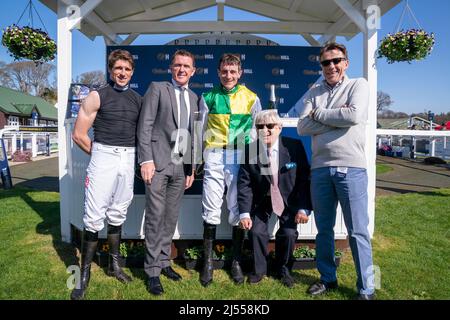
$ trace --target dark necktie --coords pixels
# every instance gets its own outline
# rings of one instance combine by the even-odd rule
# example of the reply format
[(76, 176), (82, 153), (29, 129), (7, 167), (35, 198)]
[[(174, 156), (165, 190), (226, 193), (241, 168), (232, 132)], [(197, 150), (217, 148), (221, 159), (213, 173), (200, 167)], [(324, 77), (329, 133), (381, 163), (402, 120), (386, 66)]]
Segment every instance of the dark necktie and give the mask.
[(188, 129), (188, 119), (187, 106), (185, 101), (185, 97), (184, 93), (186, 89), (185, 87), (180, 87), (180, 118), (179, 129)]

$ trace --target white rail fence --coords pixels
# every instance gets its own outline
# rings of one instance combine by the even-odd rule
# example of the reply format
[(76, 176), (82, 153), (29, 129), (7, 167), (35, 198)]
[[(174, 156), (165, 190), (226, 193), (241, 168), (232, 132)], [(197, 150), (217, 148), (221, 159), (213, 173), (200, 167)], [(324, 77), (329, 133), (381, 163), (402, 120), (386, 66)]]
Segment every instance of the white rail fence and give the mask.
[(445, 160), (450, 160), (450, 131), (420, 130), (403, 130), (381, 129), (377, 129), (378, 148), (382, 148), (383, 144), (393, 147), (390, 155), (400, 157), (415, 158), (419, 155), (424, 156), (434, 156), (439, 157)]
[(49, 153), (58, 152), (58, 132), (38, 132), (20, 131), (18, 127), (10, 126), (0, 130), (0, 138), (3, 138), (8, 159), (11, 159), (13, 155), (16, 151), (30, 151), (33, 157), (40, 155), (45, 155)]

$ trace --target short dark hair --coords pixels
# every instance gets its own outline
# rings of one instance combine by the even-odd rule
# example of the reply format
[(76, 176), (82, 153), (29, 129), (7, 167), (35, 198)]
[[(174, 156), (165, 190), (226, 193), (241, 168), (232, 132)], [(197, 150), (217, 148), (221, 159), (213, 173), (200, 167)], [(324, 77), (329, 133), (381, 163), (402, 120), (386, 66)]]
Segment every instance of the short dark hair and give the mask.
[(108, 70), (112, 70), (115, 64), (118, 60), (122, 60), (127, 61), (129, 62), (133, 70), (134, 70), (135, 66), (133, 58), (130, 52), (125, 50), (120, 49), (116, 49), (109, 54), (108, 59)]
[(337, 50), (341, 51), (344, 55), (345, 59), (348, 60), (348, 56), (346, 47), (342, 44), (331, 42), (332, 43), (328, 43), (323, 46), (320, 51), (319, 58), (320, 59), (324, 53), (328, 51)]
[(219, 71), (222, 64), (229, 65), (237, 65), (239, 70), (241, 70), (241, 60), (238, 54), (226, 53), (222, 55), (219, 61), (218, 68)]
[(179, 49), (175, 51), (175, 52), (172, 56), (171, 61), (171, 65), (172, 65), (177, 55), (190, 57), (191, 58), (193, 63), (193, 67), (195, 67), (195, 56), (190, 52), (186, 50), (182, 49)]

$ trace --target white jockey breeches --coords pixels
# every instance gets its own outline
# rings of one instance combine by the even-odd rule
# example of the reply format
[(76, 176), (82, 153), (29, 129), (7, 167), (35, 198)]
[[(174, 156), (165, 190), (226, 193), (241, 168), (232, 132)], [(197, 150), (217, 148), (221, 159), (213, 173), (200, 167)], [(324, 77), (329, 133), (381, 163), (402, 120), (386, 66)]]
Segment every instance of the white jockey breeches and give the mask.
[(221, 223), (221, 215), (224, 191), (226, 186), (227, 190), (226, 199), (229, 213), (228, 222), (233, 226), (239, 225), (239, 210), (237, 200), (237, 181), (241, 158), (242, 150), (212, 148), (205, 150), (205, 159), (203, 185), (202, 205), (203, 207), (202, 217), (205, 222), (210, 224), (217, 225)]
[(123, 147), (109, 146), (94, 142), (92, 147), (91, 158), (86, 173), (84, 214), (83, 221), (86, 229), (91, 232), (97, 232), (103, 229), (105, 217), (110, 225), (117, 226), (122, 225), (126, 218), (127, 210), (133, 198), (135, 155), (135, 147)]

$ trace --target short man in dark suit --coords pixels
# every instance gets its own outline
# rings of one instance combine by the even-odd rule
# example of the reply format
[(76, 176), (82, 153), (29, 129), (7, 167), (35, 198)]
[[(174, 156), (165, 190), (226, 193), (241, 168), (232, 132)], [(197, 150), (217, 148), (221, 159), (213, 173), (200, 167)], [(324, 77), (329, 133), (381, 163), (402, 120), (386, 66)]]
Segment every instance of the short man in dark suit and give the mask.
[(172, 82), (152, 82), (144, 97), (137, 131), (138, 143), (138, 159), (141, 166), (141, 174), (146, 186), (145, 240), (146, 246), (146, 254), (144, 268), (148, 278), (147, 290), (154, 295), (161, 295), (164, 291), (159, 277), (161, 273), (172, 280), (177, 281), (181, 280), (181, 276), (172, 268), (170, 259), (172, 238), (175, 231), (180, 209), (181, 201), (184, 191), (192, 185), (194, 179), (192, 161), (192, 153), (193, 145), (189, 134), (194, 126), (195, 116), (198, 112), (198, 96), (188, 88), (189, 79), (195, 72), (194, 55), (186, 50), (178, 50), (173, 55), (170, 67), (172, 76)]
[(264, 110), (257, 114), (255, 121), (255, 125), (258, 132), (258, 139), (247, 147), (245, 163), (241, 165), (238, 178), (238, 201), (240, 216), (240, 224), (242, 228), (249, 230), (249, 237), (253, 250), (254, 261), (253, 272), (248, 279), (250, 283), (259, 283), (267, 273), (267, 264), (269, 237), (268, 226), (270, 216), (273, 212), (278, 216), (279, 228), (276, 234), (275, 245), (275, 266), (277, 274), (283, 284), (291, 288), (294, 284), (294, 280), (290, 274), (290, 263), (298, 234), (297, 223), (308, 223), (311, 207), (309, 174), (310, 169), (302, 141), (283, 137), (279, 137), (282, 129), (282, 123), (276, 110)]

